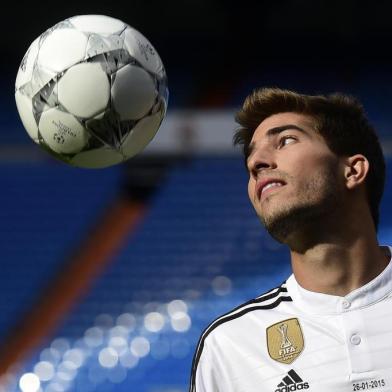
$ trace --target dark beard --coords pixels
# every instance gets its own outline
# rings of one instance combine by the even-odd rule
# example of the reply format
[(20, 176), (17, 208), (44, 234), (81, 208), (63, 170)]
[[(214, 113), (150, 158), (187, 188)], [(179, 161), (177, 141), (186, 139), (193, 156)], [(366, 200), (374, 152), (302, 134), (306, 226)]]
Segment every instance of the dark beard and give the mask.
[(325, 205), (318, 205), (314, 206), (308, 205), (295, 207), (276, 216), (269, 222), (265, 224), (265, 226), (270, 235), (276, 240), (281, 243), (288, 243), (290, 237), (293, 237), (296, 233), (303, 232), (303, 233), (307, 232), (312, 233), (312, 228), (317, 231), (317, 226), (322, 225), (323, 220), (328, 217), (332, 209), (329, 208)]
[[(291, 247), (294, 247), (294, 242), (301, 241), (303, 246), (309, 246), (313, 241), (317, 241), (317, 235), (325, 225), (327, 221), (335, 216), (341, 201), (339, 194), (339, 186), (335, 168), (329, 167), (326, 171), (316, 179), (308, 183), (306, 188), (303, 193), (303, 198), (299, 201), (297, 205), (289, 206), (285, 209), (280, 211), (275, 215), (267, 219), (261, 218), (262, 222), (271, 236), (280, 243), (285, 243)], [(311, 198), (318, 193), (319, 195), (317, 201)]]

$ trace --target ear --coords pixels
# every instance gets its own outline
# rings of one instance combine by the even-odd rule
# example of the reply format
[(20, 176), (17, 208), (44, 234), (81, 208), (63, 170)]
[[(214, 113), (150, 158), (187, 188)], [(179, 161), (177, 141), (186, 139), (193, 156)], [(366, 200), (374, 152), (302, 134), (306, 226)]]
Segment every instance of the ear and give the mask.
[(346, 181), (346, 185), (348, 189), (353, 189), (364, 183), (368, 173), (369, 169), (369, 162), (366, 157), (360, 154), (356, 154), (356, 155), (346, 158), (345, 163), (344, 173)]

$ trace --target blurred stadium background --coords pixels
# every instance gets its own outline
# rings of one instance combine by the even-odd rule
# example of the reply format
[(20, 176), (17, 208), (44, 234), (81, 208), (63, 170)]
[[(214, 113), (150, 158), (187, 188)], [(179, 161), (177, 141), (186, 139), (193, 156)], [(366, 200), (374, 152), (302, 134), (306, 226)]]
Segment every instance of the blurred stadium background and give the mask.
[[(360, 97), (377, 129), (390, 167), (392, 146), (391, 125), (392, 78), (390, 2), (280, 0), (273, 2), (242, 2), (235, 5), (215, 0), (192, 0), (163, 2), (135, 0), (126, 4), (122, 2), (20, 2), (2, 21), (0, 148), (1, 203), (0, 328), (0, 391), (47, 392), (79, 391), (186, 392), (193, 353), (200, 333), (212, 319), (281, 282), (290, 272), (287, 250), (271, 240), (256, 219), (246, 196), (246, 177), (240, 153), (230, 146), (235, 125), (233, 115), (246, 95), (256, 86), (277, 86), (307, 93), (345, 92)], [(75, 169), (54, 161), (30, 141), (19, 120), (13, 98), (15, 77), (20, 61), (32, 40), (53, 24), (70, 16), (91, 13), (104, 14), (119, 18), (141, 31), (155, 46), (162, 58), (168, 72), (170, 95), (168, 115), (156, 138), (145, 152), (125, 165), (97, 171)], [(382, 208), (379, 238), (381, 243), (392, 243), (392, 178), (389, 173)]]

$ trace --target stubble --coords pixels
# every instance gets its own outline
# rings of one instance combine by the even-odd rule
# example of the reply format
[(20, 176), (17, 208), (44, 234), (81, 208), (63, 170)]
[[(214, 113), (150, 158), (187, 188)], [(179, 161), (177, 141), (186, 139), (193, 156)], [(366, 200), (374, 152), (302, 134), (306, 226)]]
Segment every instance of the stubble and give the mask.
[(316, 235), (318, 231), (322, 229), (321, 225), (333, 215), (335, 215), (340, 203), (340, 189), (337, 172), (336, 162), (332, 162), (321, 172), (315, 174), (298, 192), (298, 197), (294, 200), (282, 201), (281, 206), (274, 206), (274, 211), (264, 216), (259, 215), (259, 217), (271, 236), (279, 242), (289, 244), (290, 239), (295, 237), (302, 233), (308, 233), (308, 235)]

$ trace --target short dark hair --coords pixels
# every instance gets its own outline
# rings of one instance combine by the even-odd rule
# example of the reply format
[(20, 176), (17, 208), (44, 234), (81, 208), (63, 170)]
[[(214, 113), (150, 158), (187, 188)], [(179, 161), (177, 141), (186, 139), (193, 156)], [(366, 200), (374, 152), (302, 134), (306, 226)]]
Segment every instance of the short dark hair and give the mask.
[(366, 116), (362, 105), (356, 98), (338, 93), (330, 95), (319, 95), (315, 96), (300, 94), (292, 91), (275, 88), (261, 88), (255, 90), (246, 98), (242, 107), (236, 114), (236, 120), (240, 127), (236, 130), (233, 140), (235, 145), (242, 145), (246, 161), (249, 154), (249, 146), (255, 130), (261, 122), (271, 115), (286, 112), (292, 112), (307, 115), (315, 120), (315, 129), (325, 140), (330, 150), (338, 156), (351, 156), (357, 154), (363, 154), (369, 161), (369, 172), (365, 182), (368, 202), (376, 230), (379, 222), (379, 206), (383, 194), (385, 181), (385, 161), (380, 143), (376, 133)]

